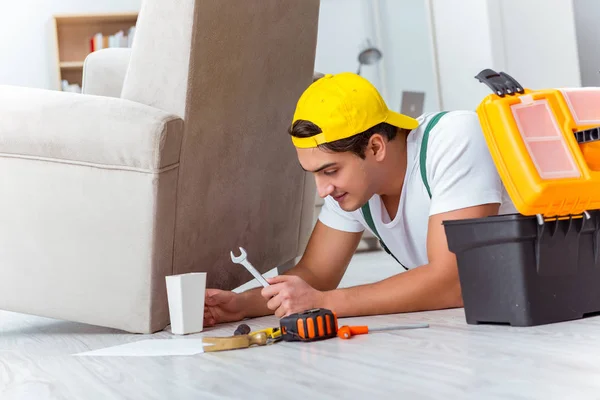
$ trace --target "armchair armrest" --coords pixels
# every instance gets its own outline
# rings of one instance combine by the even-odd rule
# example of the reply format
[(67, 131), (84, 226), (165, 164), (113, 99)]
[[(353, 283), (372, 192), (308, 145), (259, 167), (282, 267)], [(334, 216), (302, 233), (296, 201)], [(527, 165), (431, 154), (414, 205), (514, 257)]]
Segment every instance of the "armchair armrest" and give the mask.
[(86, 57), (83, 70), (82, 93), (87, 94), (121, 98), (121, 92), (128, 67), (131, 53), (131, 49), (127, 48), (112, 48), (110, 49), (104, 49), (93, 52)]
[(158, 109), (123, 99), (0, 85), (0, 157), (26, 158), (75, 164), (82, 164), (107, 168), (135, 170), (145, 172), (159, 172), (178, 163), (182, 139), (183, 121), (178, 117)]

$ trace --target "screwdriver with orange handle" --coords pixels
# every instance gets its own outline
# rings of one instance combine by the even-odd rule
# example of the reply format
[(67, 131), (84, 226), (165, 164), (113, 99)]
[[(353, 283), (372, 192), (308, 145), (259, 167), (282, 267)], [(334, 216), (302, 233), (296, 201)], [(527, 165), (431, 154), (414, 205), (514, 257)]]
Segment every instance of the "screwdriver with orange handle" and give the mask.
[(370, 328), (367, 326), (348, 326), (346, 325), (339, 328), (337, 332), (337, 336), (343, 339), (348, 339), (355, 335), (366, 334), (370, 332), (387, 331), (409, 329), (428, 328), (430, 326), (424, 323), (422, 324), (408, 324), (393, 326), (386, 327)]

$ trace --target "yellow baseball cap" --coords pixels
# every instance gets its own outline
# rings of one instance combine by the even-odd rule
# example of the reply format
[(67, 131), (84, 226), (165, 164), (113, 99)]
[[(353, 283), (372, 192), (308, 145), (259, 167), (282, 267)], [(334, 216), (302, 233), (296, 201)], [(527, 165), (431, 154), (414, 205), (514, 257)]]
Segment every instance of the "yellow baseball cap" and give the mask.
[(416, 119), (389, 110), (379, 92), (368, 80), (354, 73), (345, 72), (333, 75), (328, 74), (314, 82), (308, 87), (299, 99), (293, 119), (293, 124), (298, 120), (307, 120), (318, 126), (323, 132), (308, 138), (292, 137), (293, 144), (298, 148), (314, 148), (321, 144), (331, 142), (350, 137), (365, 131), (378, 124), (384, 122), (397, 127), (413, 130), (420, 125)]

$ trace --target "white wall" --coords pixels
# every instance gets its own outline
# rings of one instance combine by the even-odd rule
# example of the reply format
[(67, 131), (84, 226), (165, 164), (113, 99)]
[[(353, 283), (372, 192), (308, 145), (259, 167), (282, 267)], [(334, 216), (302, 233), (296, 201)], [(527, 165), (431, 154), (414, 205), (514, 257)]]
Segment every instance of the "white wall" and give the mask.
[(463, 109), (475, 109), (480, 100), (490, 92), (488, 88), (473, 78), (484, 68), (496, 68), (490, 44), (491, 40), (487, 2), (480, 0), (432, 0), (432, 16), (434, 24), (440, 86), (441, 108), (446, 110)]
[(573, 2), (576, 26), (576, 32), (578, 43), (578, 57), (580, 62), (581, 82), (583, 86), (600, 86), (600, 1), (596, 0), (576, 0)]
[(483, 69), (488, 68), (508, 73), (525, 87), (535, 89), (581, 85), (572, 0), (486, 0), (431, 0), (435, 24), (435, 33), (441, 91), (442, 109), (475, 109), (484, 97), (492, 92), (473, 77)]
[[(438, 102), (435, 82), (433, 52), (428, 20), (428, 12), (425, 0), (380, 0), (380, 18), (383, 35), (383, 41), (382, 46), (386, 53), (383, 62), (385, 66), (385, 73), (384, 77), (387, 91), (387, 99), (389, 107), (397, 111), (400, 111), (402, 91), (421, 91), (426, 93), (425, 100), (425, 111), (438, 111)], [(371, 3), (376, 4), (379, 0), (375, 0)]]
[[(506, 71), (527, 88), (538, 89), (560, 87), (577, 87), (581, 85), (576, 33), (573, 6), (573, 0), (502, 0), (502, 15), (503, 36), (506, 56), (505, 63)], [(600, 14), (596, 14), (596, 24)]]
[(430, 35), (428, 29), (428, 19), (424, 0), (321, 0), (318, 40), (315, 67), (317, 71), (325, 73), (336, 73), (344, 71), (356, 72), (358, 65), (357, 56), (366, 45), (367, 39), (382, 51), (383, 57), (377, 66), (363, 66), (361, 74), (376, 86), (391, 109), (400, 111), (402, 90), (426, 91), (425, 111), (437, 110), (437, 105)]
[(141, 0), (24, 0), (16, 1), (0, 0), (0, 56), (0, 84), (4, 84), (51, 89), (56, 89), (56, 83), (58, 79), (55, 66), (56, 62), (54, 35), (51, 27), (52, 15), (56, 14), (71, 13), (139, 11)]
[[(371, 29), (371, 23), (369, 15), (369, 0), (321, 0), (318, 31), (318, 40), (316, 52), (315, 70), (324, 73), (356, 72), (359, 64), (357, 58), (359, 53), (366, 45), (367, 39), (371, 39), (371, 43), (375, 44)], [(366, 66), (362, 68), (361, 74), (381, 90), (377, 66)]]

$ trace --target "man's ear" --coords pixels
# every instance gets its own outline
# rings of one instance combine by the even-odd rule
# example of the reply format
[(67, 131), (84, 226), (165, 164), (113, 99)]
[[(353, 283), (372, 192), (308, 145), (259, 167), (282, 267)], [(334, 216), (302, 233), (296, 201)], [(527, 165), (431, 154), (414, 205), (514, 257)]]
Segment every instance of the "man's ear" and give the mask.
[(367, 151), (372, 154), (376, 161), (382, 161), (385, 157), (387, 149), (387, 143), (381, 134), (373, 134), (369, 139), (367, 147)]

